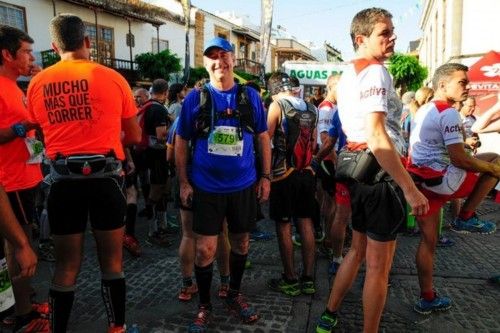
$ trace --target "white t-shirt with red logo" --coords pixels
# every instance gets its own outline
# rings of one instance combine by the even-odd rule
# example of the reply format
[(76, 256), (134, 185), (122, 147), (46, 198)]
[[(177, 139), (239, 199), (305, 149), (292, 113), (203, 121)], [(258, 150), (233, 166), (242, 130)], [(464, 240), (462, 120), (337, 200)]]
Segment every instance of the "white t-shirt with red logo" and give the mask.
[(348, 141), (359, 143), (367, 143), (367, 138), (365, 124), (366, 115), (375, 112), (382, 112), (386, 113), (386, 130), (389, 136), (392, 140), (398, 153), (402, 155), (406, 154), (405, 142), (401, 133), (400, 120), (401, 116), (402, 104), (395, 92), (393, 85), (392, 79), (387, 70), (381, 63), (364, 59), (356, 59), (350, 64), (343, 73), (337, 87), (338, 106), (340, 119)]
[(410, 140), (410, 152), (412, 163), (418, 166), (424, 166), (429, 167), (437, 171), (444, 171), (450, 164), (450, 158), (446, 146), (458, 143), (463, 143), (462, 122), (459, 113), (445, 101), (433, 101), (422, 106), (416, 113), (412, 121)]
[(318, 120), (317, 131), (318, 135), (317, 138), (318, 146), (322, 144), (320, 133), (324, 132), (328, 132), (332, 127), (334, 113), (337, 112), (337, 106), (328, 100), (323, 100), (318, 107)]

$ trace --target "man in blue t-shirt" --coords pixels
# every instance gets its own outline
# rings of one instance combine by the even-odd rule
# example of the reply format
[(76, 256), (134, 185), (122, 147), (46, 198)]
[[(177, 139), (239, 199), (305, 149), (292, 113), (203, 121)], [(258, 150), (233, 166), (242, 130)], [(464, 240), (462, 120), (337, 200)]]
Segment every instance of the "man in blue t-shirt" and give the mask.
[[(213, 272), (213, 264), (217, 247), (217, 237), (221, 232), (224, 219), (227, 220), (231, 248), (230, 259), (230, 288), (226, 302), (227, 306), (239, 315), (242, 321), (248, 323), (258, 320), (258, 315), (254, 308), (248, 305), (239, 291), (249, 247), (249, 233), (255, 223), (256, 205), (256, 195), (263, 201), (268, 199), (270, 187), (270, 144), (265, 115), (260, 98), (257, 92), (251, 89), (246, 89), (245, 98), (250, 106), (251, 116), (246, 118), (240, 103), (239, 86), (234, 83), (233, 67), (235, 59), (231, 44), (224, 39), (217, 37), (208, 42), (204, 50), (204, 65), (210, 76), (210, 81), (201, 91), (193, 90), (185, 98), (179, 119), (175, 144), (175, 158), (180, 186), (180, 196), (183, 205), (193, 207), (193, 230), (196, 235), (196, 247), (195, 274), (199, 289), (200, 303), (198, 312), (194, 321), (188, 328), (188, 332), (205, 332), (211, 316), (210, 288)], [(260, 150), (262, 173), (257, 176), (254, 151)], [(192, 153), (192, 168), (189, 182), (187, 173), (187, 160)], [(200, 107), (202, 94), (209, 100), (211, 107)], [(261, 147), (254, 147), (254, 135)], [(242, 123), (244, 119), (251, 118), (251, 124)], [(190, 140), (192, 148), (187, 148)], [(250, 133), (248, 126), (255, 132)]]

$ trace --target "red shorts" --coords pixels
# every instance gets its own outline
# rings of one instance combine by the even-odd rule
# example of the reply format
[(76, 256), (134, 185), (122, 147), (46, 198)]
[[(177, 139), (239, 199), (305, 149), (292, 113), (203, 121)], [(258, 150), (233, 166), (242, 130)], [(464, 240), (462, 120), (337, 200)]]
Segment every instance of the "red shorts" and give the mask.
[(479, 175), (473, 172), (468, 171), (465, 178), (463, 182), (455, 193), (448, 195), (440, 194), (436, 193), (424, 188), (420, 188), (420, 190), (426, 197), (429, 201), (430, 208), (427, 214), (422, 216), (428, 216), (433, 214), (439, 211), (444, 204), (448, 201), (452, 199), (464, 198), (468, 196), (472, 191), (475, 186), (478, 179)]
[(345, 183), (336, 182), (336, 187), (335, 200), (338, 205), (352, 206), (351, 205), (351, 203), (349, 190)]

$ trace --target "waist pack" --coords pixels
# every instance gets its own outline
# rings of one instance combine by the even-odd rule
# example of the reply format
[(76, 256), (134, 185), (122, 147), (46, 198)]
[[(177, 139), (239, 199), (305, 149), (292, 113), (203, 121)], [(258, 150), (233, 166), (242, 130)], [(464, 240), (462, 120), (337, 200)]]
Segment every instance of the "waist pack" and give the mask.
[(337, 169), (335, 174), (336, 180), (343, 182), (354, 181), (367, 184), (372, 184), (380, 181), (385, 173), (379, 164), (372, 152), (368, 149), (352, 151), (343, 148), (338, 155)]
[(420, 167), (413, 164), (409, 164), (406, 168), (413, 180), (417, 183), (423, 183), (430, 187), (439, 185), (443, 182), (444, 172), (440, 172), (432, 169), (432, 168), (422, 166)]
[(77, 155), (68, 157), (58, 158), (50, 162), (50, 177), (55, 181), (63, 179), (78, 179), (99, 178), (116, 177), (122, 175), (122, 166), (121, 161), (112, 156), (98, 155)]

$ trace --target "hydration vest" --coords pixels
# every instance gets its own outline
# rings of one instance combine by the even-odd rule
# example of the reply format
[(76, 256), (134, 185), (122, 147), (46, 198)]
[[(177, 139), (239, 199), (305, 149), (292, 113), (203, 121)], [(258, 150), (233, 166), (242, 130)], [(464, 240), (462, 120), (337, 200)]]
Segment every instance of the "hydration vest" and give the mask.
[(293, 106), (291, 102), (285, 99), (280, 99), (277, 102), (281, 110), (281, 116), (273, 137), (272, 166), (273, 178), (279, 178), (285, 175), (290, 168), (298, 170), (302, 170), (310, 166), (313, 155), (313, 145), (315, 141), (313, 134), (317, 124), (318, 117), (316, 108), (313, 104), (306, 102), (306, 110), (298, 110)]
[(144, 103), (140, 108), (137, 114), (138, 123), (142, 131), (141, 140), (135, 147), (138, 151), (142, 151), (149, 147), (154, 148), (159, 148), (164, 149), (164, 145), (156, 146), (157, 142), (156, 135), (150, 135), (146, 133), (145, 124), (145, 120), (147, 111), (151, 105), (156, 104), (161, 106), (165, 108), (165, 106), (157, 101), (151, 99)]
[(200, 98), (199, 111), (195, 120), (195, 129), (196, 137), (201, 138), (208, 138), (209, 134), (213, 130), (219, 119), (231, 119), (233, 118), (238, 120), (238, 131), (239, 139), (243, 140), (243, 130), (253, 135), (255, 132), (254, 111), (248, 96), (247, 87), (238, 84), (237, 89), (236, 110), (227, 110), (223, 112), (213, 109), (214, 102), (209, 89), (205, 84), (200, 93)]

